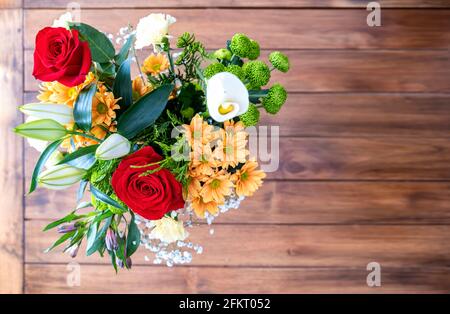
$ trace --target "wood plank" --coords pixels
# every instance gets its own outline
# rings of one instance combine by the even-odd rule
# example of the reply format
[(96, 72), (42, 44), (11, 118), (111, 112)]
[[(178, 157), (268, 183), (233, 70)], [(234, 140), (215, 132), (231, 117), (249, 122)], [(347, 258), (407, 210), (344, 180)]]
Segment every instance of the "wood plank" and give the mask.
[[(238, 210), (232, 210), (220, 216), (214, 223), (303, 224), (450, 224), (450, 183), (412, 183), (342, 182), (275, 182), (267, 181), (263, 186), (254, 196), (246, 199)], [(55, 191), (39, 189), (32, 194), (26, 197), (26, 219), (58, 219), (66, 215), (75, 205), (76, 188), (65, 191)]]
[[(20, 123), (22, 119), (16, 108), (22, 103), (23, 88), (22, 79), (23, 64), (22, 41), (22, 13), (20, 9), (0, 10), (0, 28), (4, 33), (0, 47), (0, 86), (0, 98), (2, 102), (2, 113), (0, 117), (0, 170), (1, 177), (0, 182), (0, 194), (2, 202), (0, 209), (0, 293), (21, 293), (23, 288), (23, 222), (23, 187), (22, 183), (23, 141), (11, 131), (13, 127)], [(14, 2), (10, 1), (6, 3), (12, 6)]]
[[(450, 228), (443, 226), (354, 226), (347, 225), (337, 226), (257, 225), (214, 225), (214, 236), (209, 235), (209, 226), (203, 225), (190, 230), (190, 241), (204, 246), (203, 254), (193, 256), (193, 265), (224, 266), (254, 266), (337, 267), (345, 265), (347, 267), (363, 267), (374, 260), (384, 267), (438, 267), (450, 265)], [(42, 232), (42, 229), (49, 221), (26, 221), (26, 262), (41, 263), (68, 263), (73, 259), (57, 250), (47, 254), (42, 251), (52, 244), (59, 236), (56, 231)], [(140, 248), (132, 260), (135, 265), (152, 264), (151, 254), (147, 250)], [(75, 261), (82, 263), (110, 263), (109, 258), (102, 258), (97, 255), (86, 257), (81, 249)], [(144, 259), (145, 254), (151, 258), (148, 263)]]
[[(415, 48), (439, 48), (448, 49), (450, 40), (450, 10), (432, 9), (428, 10), (414, 9), (383, 9), (382, 18), (382, 27), (368, 27), (366, 21), (368, 13), (365, 9), (333, 10), (295, 9), (283, 10), (263, 9), (259, 10), (245, 9), (238, 10), (232, 9), (171, 9), (163, 11), (176, 17), (178, 21), (171, 27), (171, 35), (178, 36), (186, 31), (193, 32), (210, 49), (221, 48), (234, 33), (242, 32), (259, 41), (262, 48), (281, 49), (319, 48), (323, 49), (350, 48), (394, 48), (398, 49)], [(115, 34), (121, 26), (136, 25), (140, 18), (152, 12), (161, 12), (161, 9), (114, 9), (102, 10), (82, 9), (81, 14), (81, 21), (88, 23), (105, 32)], [(34, 48), (35, 36), (39, 29), (52, 24), (53, 20), (65, 11), (60, 9), (37, 10), (31, 9), (25, 11), (25, 48)]]
[[(131, 3), (126, 0), (116, 0), (112, 3), (108, 0), (98, 0), (94, 1), (84, 0), (77, 0), (82, 8), (127, 8), (131, 7), (138, 8), (178, 8), (182, 7), (193, 8), (216, 7), (230, 7), (234, 8), (245, 7), (251, 7), (255, 8), (262, 7), (285, 8), (309, 8), (313, 7), (320, 8), (366, 8), (368, 2), (359, 0), (335, 0), (331, 1), (327, 0), (240, 0), (238, 1), (230, 0), (154, 0), (150, 1), (146, 0), (135, 0)], [(450, 5), (446, 0), (378, 0), (382, 8), (419, 8), (448, 8)], [(24, 8), (66, 8), (67, 0), (24, 0)]]
[[(268, 179), (310, 180), (382, 180), (386, 181), (393, 180), (450, 180), (450, 144), (448, 139), (418, 138), (394, 138), (390, 137), (372, 138), (300, 138), (281, 137), (279, 147), (279, 165), (276, 172), (268, 173)], [(26, 144), (26, 177), (28, 181), (39, 154)], [(276, 156), (274, 151), (273, 155), (274, 161)]]
[[(363, 136), (367, 137), (378, 136), (447, 137), (450, 133), (450, 94), (404, 94), (400, 95), (390, 94), (343, 94), (335, 93), (325, 94), (307, 93), (303, 94), (291, 93), (282, 110), (276, 115), (262, 114), (260, 125), (280, 125), (280, 136), (319, 136), (348, 137)], [(27, 92), (23, 102), (28, 103), (36, 101), (37, 92)]]
[[(290, 57), (292, 66), (289, 73), (273, 72), (271, 83), (279, 82), (285, 85), (289, 92), (360, 92), (450, 92), (450, 65), (448, 51), (399, 51), (385, 50), (381, 51), (333, 50), (292, 50), (284, 52)], [(25, 53), (25, 91), (34, 91), (38, 90), (38, 83), (32, 76), (33, 63), (32, 52), (28, 49)], [(140, 54), (140, 61), (149, 53), (145, 51)], [(267, 52), (265, 52), (262, 60), (266, 60)]]
[(203, 267), (176, 267), (172, 268), (135, 266), (131, 271), (121, 271), (116, 275), (108, 266), (92, 265), (82, 265), (80, 269), (80, 286), (68, 287), (67, 282), (67, 275), (72, 271), (65, 265), (40, 265), (26, 264), (26, 293), (179, 293), (284, 293), (366, 293), (433, 292), (448, 293), (450, 289), (450, 281), (448, 276), (449, 268), (423, 268), (419, 269), (401, 268), (382, 268), (382, 278), (381, 287), (369, 288), (366, 284), (366, 277), (368, 273), (363, 264), (356, 268), (225, 268)]
[(450, 176), (450, 144), (448, 139), (429, 139), (387, 138), (359, 138), (280, 138), (280, 164), (277, 171), (269, 174), (268, 179), (334, 180), (448, 180)]

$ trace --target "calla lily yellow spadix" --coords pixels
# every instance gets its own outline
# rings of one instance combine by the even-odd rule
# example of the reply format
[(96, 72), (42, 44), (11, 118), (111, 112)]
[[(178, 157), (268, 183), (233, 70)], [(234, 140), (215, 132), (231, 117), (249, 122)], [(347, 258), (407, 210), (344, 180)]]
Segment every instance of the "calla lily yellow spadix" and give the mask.
[(74, 120), (73, 114), (73, 110), (70, 106), (63, 104), (41, 103), (31, 103), (19, 107), (20, 111), (27, 115), (37, 118), (44, 119), (51, 119), (56, 121), (61, 124), (71, 124)]
[(66, 164), (59, 165), (53, 166), (44, 171), (39, 174), (38, 181), (39, 185), (49, 189), (57, 190), (61, 190), (69, 187), (74, 184), (78, 182), (85, 176), (86, 172), (85, 170), (74, 167)]
[(122, 157), (126, 155), (130, 152), (131, 147), (131, 143), (127, 139), (121, 135), (116, 133), (110, 136), (102, 143), (100, 145), (96, 150), (95, 157), (100, 160), (110, 160)]
[(31, 138), (39, 140), (48, 141), (54, 141), (59, 139), (67, 135), (68, 133), (64, 126), (54, 120), (50, 119), (42, 119), (25, 123), (18, 126), (14, 129), (16, 133), (24, 137)]
[(248, 110), (249, 102), (249, 95), (246, 87), (238, 77), (228, 72), (221, 72), (211, 77), (207, 82), (207, 106), (211, 118), (218, 122), (223, 122), (231, 119), (244, 113)]

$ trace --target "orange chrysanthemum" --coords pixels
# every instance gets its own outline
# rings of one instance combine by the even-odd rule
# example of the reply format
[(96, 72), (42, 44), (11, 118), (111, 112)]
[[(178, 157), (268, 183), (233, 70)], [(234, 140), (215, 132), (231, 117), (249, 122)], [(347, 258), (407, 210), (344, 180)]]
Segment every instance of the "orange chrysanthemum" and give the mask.
[(61, 104), (66, 104), (70, 106), (73, 106), (78, 96), (80, 91), (85, 87), (95, 81), (95, 75), (90, 71), (85, 80), (82, 84), (72, 87), (68, 87), (56, 81), (52, 82), (45, 82), (40, 85), (40, 94), (36, 97), (42, 102), (54, 103)]
[(256, 170), (258, 167), (258, 163), (253, 160), (249, 160), (244, 164), (240, 170), (236, 171), (236, 173), (232, 175), (232, 180), (235, 181), (236, 191), (237, 196), (250, 196), (262, 185), (262, 181), (267, 175), (261, 170)]
[(132, 90), (133, 100), (135, 101), (144, 95), (153, 90), (153, 86), (143, 80), (142, 77), (138, 76), (132, 80)]
[(220, 173), (212, 178), (205, 182), (200, 193), (202, 197), (204, 202), (209, 202), (213, 201), (221, 205), (224, 201), (225, 196), (231, 195), (231, 188), (233, 187), (233, 183), (230, 180), (229, 175), (224, 174)]
[(146, 74), (150, 74), (154, 76), (155, 76), (169, 68), (169, 62), (166, 56), (160, 53), (156, 54), (152, 54), (150, 55), (145, 59), (141, 68), (144, 73)]
[(114, 110), (121, 108), (117, 103), (120, 99), (115, 99), (113, 93), (109, 92), (102, 86), (100, 86), (98, 91), (95, 95), (92, 102), (92, 117), (93, 125), (98, 125), (103, 123), (109, 127), (112, 122), (112, 120), (116, 118), (116, 114)]
[(218, 210), (218, 205), (215, 201), (205, 202), (201, 196), (199, 196), (192, 199), (192, 207), (196, 215), (200, 218), (204, 218), (206, 212), (214, 216), (217, 215), (219, 208)]

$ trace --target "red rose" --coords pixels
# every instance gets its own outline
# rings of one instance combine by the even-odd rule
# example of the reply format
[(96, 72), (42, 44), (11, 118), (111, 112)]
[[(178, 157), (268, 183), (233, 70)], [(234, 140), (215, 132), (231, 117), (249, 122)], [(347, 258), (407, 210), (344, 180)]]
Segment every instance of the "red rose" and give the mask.
[(34, 63), (33, 76), (37, 79), (47, 82), (53, 81), (57, 81), (69, 87), (75, 86), (84, 82), (86, 76), (89, 72), (92, 63), (91, 54), (88, 43), (79, 40), (79, 35), (77, 30), (69, 30), (60, 27), (58, 28), (47, 27), (39, 31), (36, 37), (36, 47), (34, 53)]
[(168, 211), (180, 209), (184, 206), (184, 202), (182, 194), (182, 187), (181, 183), (177, 181), (172, 173), (168, 169), (163, 169), (148, 175), (140, 176), (142, 173), (159, 167), (155, 165), (143, 168), (133, 168), (130, 166), (141, 166), (161, 161), (162, 157), (156, 153), (152, 147), (145, 147), (123, 159), (114, 173), (112, 177), (112, 186), (117, 196), (134, 212), (147, 219), (152, 220), (161, 219)]

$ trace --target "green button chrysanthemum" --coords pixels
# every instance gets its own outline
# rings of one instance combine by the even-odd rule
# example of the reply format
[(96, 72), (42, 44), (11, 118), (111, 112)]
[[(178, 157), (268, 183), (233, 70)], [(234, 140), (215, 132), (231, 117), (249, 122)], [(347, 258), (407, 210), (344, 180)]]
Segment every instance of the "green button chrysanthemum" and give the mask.
[(216, 50), (213, 54), (214, 58), (220, 59), (223, 60), (230, 60), (232, 55), (230, 51), (227, 49), (223, 48)]
[(259, 43), (253, 40), (250, 40), (251, 44), (250, 50), (247, 56), (249, 60), (256, 60), (260, 55), (260, 47)]
[(243, 68), (245, 76), (249, 81), (250, 85), (254, 87), (260, 87), (265, 85), (269, 82), (271, 74), (268, 66), (262, 61), (257, 60), (255, 61), (250, 61), (244, 64)]
[(285, 102), (287, 98), (287, 93), (285, 89), (282, 85), (277, 83), (272, 86), (269, 90), (267, 96), (262, 99), (262, 103), (267, 112), (271, 114), (276, 114), (280, 110), (282, 106)]
[(253, 126), (257, 125), (258, 121), (259, 123), (260, 113), (258, 109), (254, 104), (250, 104), (247, 111), (243, 114), (239, 116), (240, 120), (243, 122), (246, 127)]
[(288, 71), (290, 67), (289, 58), (284, 54), (278, 51), (274, 51), (276, 52), (272, 52), (269, 56), (269, 59), (274, 68), (284, 73)]
[(246, 58), (251, 50), (252, 46), (252, 44), (250, 40), (245, 34), (238, 33), (233, 36), (231, 40), (230, 47), (231, 51), (236, 55), (242, 58)]
[(240, 66), (236, 65), (228, 65), (225, 69), (225, 71), (233, 74), (238, 77), (241, 81), (244, 80), (245, 77), (244, 72)]
[(213, 63), (209, 65), (204, 69), (204, 77), (208, 79), (218, 73), (223, 72), (225, 71), (225, 67), (223, 64), (219, 63)]

